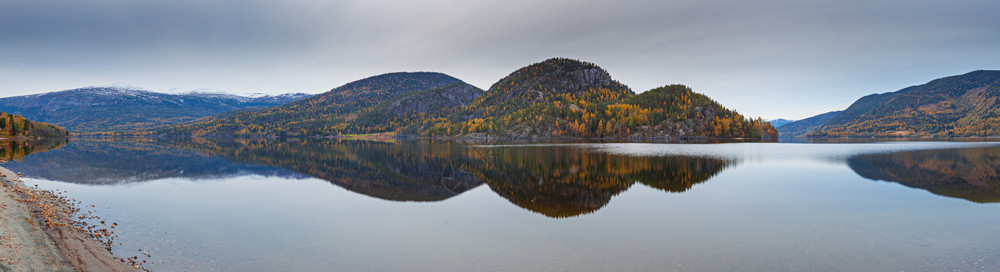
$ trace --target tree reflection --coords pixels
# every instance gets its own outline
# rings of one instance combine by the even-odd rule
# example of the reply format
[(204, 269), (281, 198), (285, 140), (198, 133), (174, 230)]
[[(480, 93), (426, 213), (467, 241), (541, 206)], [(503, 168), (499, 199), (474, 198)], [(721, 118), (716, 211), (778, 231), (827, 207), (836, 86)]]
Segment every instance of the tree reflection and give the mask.
[(863, 177), (875, 180), (883, 180), (898, 183), (908, 187), (922, 189), (938, 195), (964, 199), (979, 203), (993, 203), (1000, 202), (1000, 147), (964, 149), (909, 151), (886, 154), (869, 154), (850, 157), (848, 163), (852, 170)]
[(69, 142), (69, 138), (57, 138), (53, 139), (25, 140), (0, 140), (0, 163), (5, 163), (11, 161), (20, 161), (27, 156), (34, 153), (46, 152), (47, 151), (57, 149)]
[(667, 192), (684, 192), (694, 185), (706, 181), (732, 163), (726, 160), (702, 157), (675, 156), (669, 157), (652, 157), (630, 156), (591, 152), (579, 147), (565, 146), (527, 146), (523, 147), (496, 147), (484, 148), (479, 175), (493, 191), (520, 207), (552, 218), (565, 218), (591, 213), (605, 206), (612, 197), (628, 189), (636, 182)]
[(249, 174), (316, 177), (353, 192), (376, 198), (394, 201), (442, 201), (487, 183), (490, 189), (519, 207), (554, 218), (572, 217), (593, 212), (607, 205), (613, 197), (627, 190), (636, 183), (667, 192), (684, 192), (696, 184), (704, 182), (734, 162), (729, 160), (687, 156), (647, 157), (619, 155), (590, 151), (585, 146), (563, 145), (541, 146), (479, 146), (450, 141), (441, 142), (427, 141), (388, 142), (355, 140), (309, 139), (175, 139), (140, 138), (136, 139), (104, 139), (75, 141), (61, 151), (30, 157), (31, 162), (12, 166), (34, 177), (84, 184), (110, 184), (180, 177), (195, 179), (216, 178)]

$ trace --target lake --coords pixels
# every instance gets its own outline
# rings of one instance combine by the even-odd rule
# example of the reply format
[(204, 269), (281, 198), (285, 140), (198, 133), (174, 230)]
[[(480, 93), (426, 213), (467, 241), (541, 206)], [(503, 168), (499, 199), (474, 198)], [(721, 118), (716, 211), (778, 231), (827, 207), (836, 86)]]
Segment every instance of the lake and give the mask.
[(105, 220), (119, 223), (116, 253), (123, 257), (141, 255), (154, 271), (759, 271), (1000, 271), (1000, 142), (768, 143), (666, 144), (640, 143), (482, 144), (425, 141), (265, 140), (76, 139), (70, 142), (4, 143), (5, 167), (24, 174), (26, 183), (57, 191), (88, 204)]

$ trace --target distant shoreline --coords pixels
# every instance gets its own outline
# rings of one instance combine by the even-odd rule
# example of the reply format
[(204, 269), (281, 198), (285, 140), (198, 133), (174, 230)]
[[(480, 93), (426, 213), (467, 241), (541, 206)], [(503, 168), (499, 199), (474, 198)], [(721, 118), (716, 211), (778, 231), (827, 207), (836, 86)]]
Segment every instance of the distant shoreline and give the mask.
[(75, 224), (74, 205), (70, 201), (51, 192), (26, 186), (19, 180), (18, 175), (0, 166), (0, 234), (0, 270), (7, 271), (139, 271), (124, 260), (114, 256), (106, 250), (104, 245), (88, 238), (88, 234), (79, 224)]
[(839, 143), (862, 142), (870, 142), (877, 141), (881, 142), (910, 141), (967, 141), (1000, 141), (1000, 136), (973, 136), (971, 137), (834, 137), (812, 138), (799, 137), (789, 138), (779, 138), (778, 142), (785, 143)]

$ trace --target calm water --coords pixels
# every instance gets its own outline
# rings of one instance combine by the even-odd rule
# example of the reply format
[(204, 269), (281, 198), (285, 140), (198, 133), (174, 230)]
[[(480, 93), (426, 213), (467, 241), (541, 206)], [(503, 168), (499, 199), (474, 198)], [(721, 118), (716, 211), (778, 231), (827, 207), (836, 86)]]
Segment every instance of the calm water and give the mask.
[(460, 143), (332, 141), (78, 140), (43, 144), (29, 150), (7, 142), (5, 167), (24, 174), (28, 183), (62, 191), (83, 202), (97, 204), (97, 212), (106, 220), (118, 222), (121, 245), (114, 249), (124, 257), (148, 252), (149, 268), (162, 271), (784, 271), (1000, 271), (1000, 143), (911, 142), (826, 144), (741, 143), (727, 144), (614, 144), (470, 145)]

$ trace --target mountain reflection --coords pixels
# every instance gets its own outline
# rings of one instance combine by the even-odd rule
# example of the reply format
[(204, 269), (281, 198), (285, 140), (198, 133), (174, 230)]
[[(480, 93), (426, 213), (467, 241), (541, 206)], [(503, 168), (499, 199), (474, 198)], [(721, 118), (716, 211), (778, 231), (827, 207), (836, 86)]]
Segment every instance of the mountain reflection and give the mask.
[(302, 177), (302, 175), (272, 166), (240, 164), (201, 154), (190, 150), (170, 148), (157, 139), (76, 139), (56, 150), (34, 154), (24, 157), (21, 162), (5, 164), (4, 167), (23, 173), (28, 177), (88, 185), (103, 185), (141, 182), (169, 178), (210, 179), (255, 174), (269, 176)]
[(484, 148), (479, 175), (494, 192), (520, 207), (553, 218), (573, 217), (594, 212), (607, 204), (612, 197), (628, 189), (636, 182), (667, 192), (682, 192), (699, 183), (704, 182), (732, 163), (726, 160), (702, 157), (675, 156), (671, 157), (651, 157), (616, 155), (604, 153), (589, 152), (584, 148), (561, 146), (529, 146), (525, 147), (500, 147)]
[[(684, 192), (696, 184), (704, 182), (734, 162), (715, 158), (683, 156), (653, 157), (619, 155), (593, 151), (579, 146), (478, 146), (450, 141), (381, 142), (377, 141), (315, 139), (174, 139), (140, 138), (136, 139), (84, 139), (27, 148), (21, 145), (2, 154), (15, 154), (24, 161), (4, 166), (32, 177), (80, 184), (95, 185), (140, 182), (169, 178), (213, 179), (253, 174), (299, 178), (309, 176), (322, 179), (350, 191), (371, 197), (393, 201), (441, 201), (463, 193), (486, 183), (492, 191), (519, 207), (553, 218), (571, 217), (594, 212), (608, 204), (612, 198), (637, 183), (666, 192)], [(64, 146), (58, 150), (25, 156), (29, 150), (40, 150), (53, 146)]]
[(938, 195), (964, 199), (979, 203), (993, 203), (1000, 202), (1000, 146), (989, 148), (975, 148), (965, 149), (910, 151), (885, 154), (869, 154), (850, 157), (847, 162), (850, 168), (862, 177), (875, 180), (883, 180), (898, 183), (908, 187), (922, 189)]
[(395, 201), (440, 201), (454, 196), (483, 184), (477, 179), (458, 170), (462, 163), (468, 161), (462, 144), (421, 142), (402, 144), (371, 141), (298, 139), (286, 141), (263, 139), (240, 139), (228, 141), (219, 141), (203, 139), (194, 139), (190, 141), (171, 142), (175, 146), (198, 151), (236, 161), (270, 165), (280, 167), (325, 180), (350, 191), (377, 198)]

